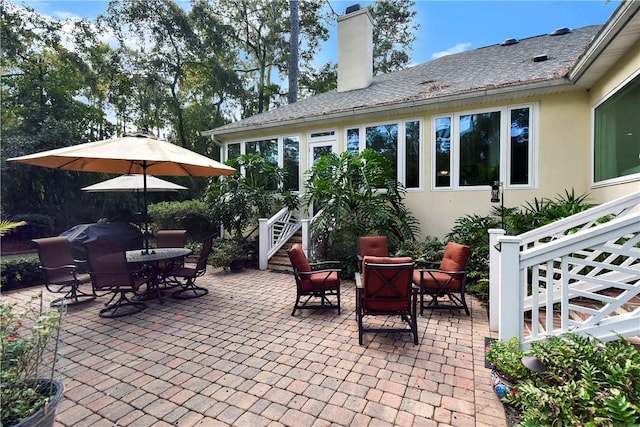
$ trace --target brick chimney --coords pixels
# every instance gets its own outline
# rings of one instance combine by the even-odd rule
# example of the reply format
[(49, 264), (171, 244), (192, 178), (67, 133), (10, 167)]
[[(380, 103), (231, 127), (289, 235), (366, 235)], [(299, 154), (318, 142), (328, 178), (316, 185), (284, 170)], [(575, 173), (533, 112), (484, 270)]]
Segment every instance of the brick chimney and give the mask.
[(337, 88), (338, 92), (354, 90), (368, 87), (371, 83), (373, 76), (373, 19), (368, 8), (361, 9), (358, 4), (347, 8), (346, 13), (338, 18), (338, 67), (337, 74), (338, 83)]

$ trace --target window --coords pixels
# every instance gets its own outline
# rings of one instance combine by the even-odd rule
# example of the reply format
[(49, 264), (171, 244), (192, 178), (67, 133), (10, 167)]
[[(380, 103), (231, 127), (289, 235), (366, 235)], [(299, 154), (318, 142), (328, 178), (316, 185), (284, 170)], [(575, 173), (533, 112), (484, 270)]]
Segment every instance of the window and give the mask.
[(532, 123), (533, 106), (502, 107), (496, 110), (462, 113), (434, 118), (433, 134), (432, 177), (433, 187), (437, 189), (449, 189), (492, 185), (496, 181), (505, 182), (508, 187), (528, 186), (533, 186), (533, 149), (530, 140), (530, 131)]
[(638, 114), (640, 110), (640, 76), (638, 75), (594, 109), (594, 182), (601, 182), (634, 174), (640, 174), (640, 122)]
[(346, 129), (346, 151), (356, 154), (365, 149), (371, 149), (379, 153), (389, 160), (396, 174), (396, 179), (408, 188), (419, 188), (421, 184), (420, 159), (421, 135), (421, 122), (417, 120), (410, 120), (397, 123), (378, 124)]
[(226, 150), (227, 160), (239, 157), (242, 153), (251, 154), (258, 154), (265, 158), (275, 165), (285, 169), (286, 175), (284, 184), (285, 188), (294, 191), (299, 191), (300, 187), (300, 140), (299, 136), (288, 136), (284, 137), (276, 137), (253, 141), (227, 143)]

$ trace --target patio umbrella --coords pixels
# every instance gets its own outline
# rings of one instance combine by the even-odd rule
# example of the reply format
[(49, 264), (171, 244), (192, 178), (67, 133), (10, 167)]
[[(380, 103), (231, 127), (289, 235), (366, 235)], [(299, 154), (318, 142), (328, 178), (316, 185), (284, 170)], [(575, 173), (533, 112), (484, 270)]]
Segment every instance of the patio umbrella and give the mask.
[[(126, 174), (85, 187), (80, 190), (91, 193), (100, 192), (136, 192), (138, 212), (140, 209), (140, 191), (144, 191), (144, 175), (136, 174)], [(147, 181), (146, 192), (162, 192), (169, 191), (174, 192), (180, 190), (186, 190), (186, 187), (148, 175), (146, 177)]]
[[(8, 159), (12, 161), (50, 168), (86, 172), (101, 172), (127, 174), (143, 174), (144, 217), (147, 217), (147, 174), (166, 176), (209, 176), (230, 175), (234, 173), (235, 169), (209, 158), (169, 142), (158, 139), (146, 134), (134, 134), (116, 138), (76, 145)], [(146, 245), (148, 250), (148, 241), (145, 224), (145, 231)]]

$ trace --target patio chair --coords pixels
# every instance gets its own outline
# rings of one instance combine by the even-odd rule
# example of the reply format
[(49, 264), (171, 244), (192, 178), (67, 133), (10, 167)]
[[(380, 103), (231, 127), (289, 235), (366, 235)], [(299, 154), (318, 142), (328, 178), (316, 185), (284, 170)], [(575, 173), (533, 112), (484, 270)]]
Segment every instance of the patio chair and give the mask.
[(205, 274), (209, 256), (212, 253), (213, 235), (204, 240), (201, 253), (195, 266), (191, 267), (185, 265), (183, 266), (177, 264), (172, 266), (164, 273), (165, 281), (175, 281), (183, 288), (173, 292), (172, 297), (178, 299), (188, 299), (200, 297), (208, 294), (208, 289), (203, 287), (199, 287), (195, 285), (195, 280), (199, 277)]
[(156, 245), (157, 248), (183, 248), (186, 244), (186, 230), (160, 230), (155, 233)]
[(91, 278), (89, 274), (78, 272), (77, 264), (72, 255), (72, 246), (70, 241), (65, 237), (48, 237), (50, 238), (33, 239), (38, 248), (38, 253), (41, 265), (40, 268), (44, 271), (46, 281), (45, 286), (48, 291), (54, 293), (67, 292), (60, 298), (55, 299), (49, 304), (53, 307), (58, 307), (64, 304), (71, 305), (94, 300), (96, 296), (92, 289), (92, 294), (85, 293), (79, 287), (83, 285), (91, 286)]
[[(157, 248), (183, 248), (186, 244), (186, 230), (160, 230), (155, 233), (156, 245)], [(172, 260), (166, 263), (164, 267), (166, 269), (171, 268), (176, 265), (184, 266), (184, 257)], [(175, 287), (180, 285), (179, 281), (170, 279), (162, 282), (168, 287)]]
[[(363, 273), (356, 273), (356, 313), (359, 335), (359, 344), (363, 345), (363, 333), (368, 332), (412, 332), (414, 345), (418, 345), (417, 318), (416, 314), (417, 298), (417, 289), (412, 283), (412, 276), (414, 265), (413, 260), (409, 257), (385, 257), (365, 256), (363, 260)], [(376, 326), (365, 326), (363, 320), (365, 316), (398, 316), (408, 326), (401, 328), (392, 323), (390, 327), (386, 327), (387, 321), (381, 323), (377, 321)]]
[(139, 301), (134, 301), (127, 298), (128, 293), (137, 294), (140, 287), (144, 284), (150, 282), (151, 278), (143, 275), (144, 270), (133, 270), (129, 268), (125, 252), (118, 243), (107, 241), (88, 242), (85, 246), (87, 253), (87, 259), (94, 289), (113, 293), (112, 297), (103, 309), (99, 311), (99, 316), (105, 318), (116, 318), (138, 313), (146, 308), (146, 304)]
[[(471, 251), (469, 246), (463, 245), (453, 242), (448, 242), (438, 269), (415, 269), (413, 276), (413, 281), (420, 289), (420, 314), (423, 315), (424, 309), (464, 309), (467, 315), (471, 315), (465, 298), (467, 271)], [(425, 306), (424, 297), (426, 293), (431, 299)], [(444, 304), (441, 299), (446, 297)]]
[[(292, 317), (298, 309), (336, 309), (340, 315), (340, 273), (341, 271), (339, 262), (329, 261), (314, 263), (309, 263), (300, 243), (295, 243), (287, 252), (292, 266), (296, 284), (296, 299), (292, 313)], [(330, 301), (328, 297), (332, 297), (334, 302)], [(306, 299), (301, 303), (302, 297)], [(320, 301), (316, 301), (319, 297)]]
[(359, 238), (359, 247), (358, 262), (357, 266), (358, 272), (362, 272), (362, 261), (365, 256), (374, 256), (387, 257), (389, 256), (387, 236), (363, 236)]

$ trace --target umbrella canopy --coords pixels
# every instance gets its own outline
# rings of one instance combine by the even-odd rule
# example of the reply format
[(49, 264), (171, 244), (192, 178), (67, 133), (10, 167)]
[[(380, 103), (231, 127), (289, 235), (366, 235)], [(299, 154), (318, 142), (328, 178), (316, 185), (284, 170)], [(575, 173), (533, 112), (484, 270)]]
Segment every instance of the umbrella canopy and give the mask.
[(204, 156), (166, 141), (160, 140), (144, 134), (136, 134), (127, 136), (71, 146), (8, 159), (12, 161), (50, 168), (76, 171), (93, 172), (104, 172), (124, 174), (147, 174), (165, 176), (207, 176), (230, 175), (234, 173), (235, 169)]
[[(139, 174), (132, 175), (124, 175), (88, 186), (82, 188), (82, 191), (91, 192), (128, 192), (144, 190), (144, 176)], [(147, 176), (147, 192), (154, 192), (171, 191), (186, 190), (186, 187), (148, 175)]]
[[(117, 138), (76, 145), (8, 159), (12, 161), (56, 169), (89, 172), (103, 172), (125, 174), (143, 174), (144, 218), (147, 218), (147, 174), (170, 176), (209, 176), (230, 175), (234, 173), (236, 169), (199, 154), (166, 141), (160, 140), (146, 134), (134, 134)], [(148, 251), (148, 238), (147, 227), (145, 222), (146, 247)]]

